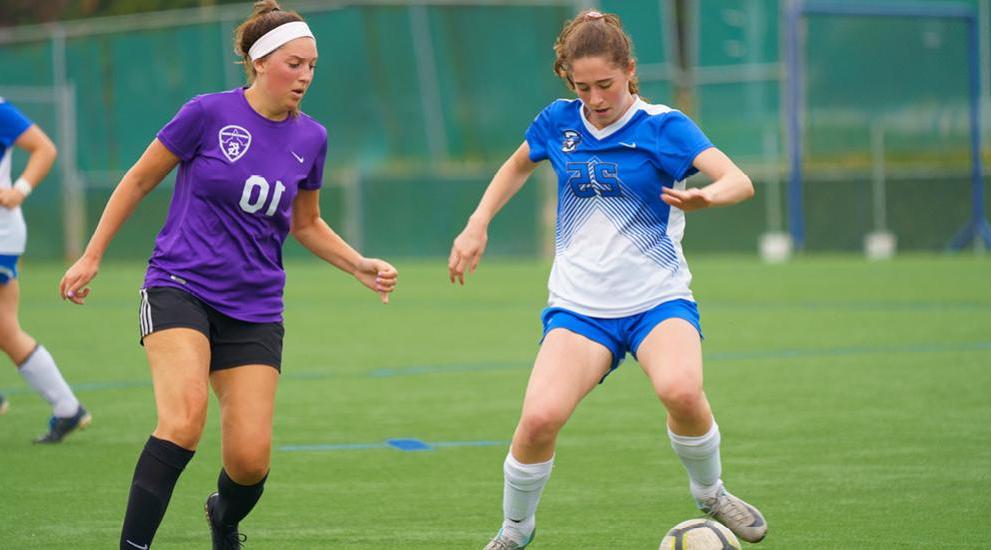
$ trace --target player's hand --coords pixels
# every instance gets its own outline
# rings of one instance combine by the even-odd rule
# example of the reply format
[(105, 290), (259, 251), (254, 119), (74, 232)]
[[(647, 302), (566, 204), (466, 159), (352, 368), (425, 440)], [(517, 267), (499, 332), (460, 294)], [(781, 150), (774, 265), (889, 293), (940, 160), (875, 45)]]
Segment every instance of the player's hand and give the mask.
[(705, 189), (697, 188), (689, 188), (682, 190), (664, 187), (660, 197), (664, 202), (685, 212), (698, 210), (712, 206), (713, 202), (713, 198)]
[(10, 209), (16, 208), (21, 205), (25, 199), (25, 195), (16, 189), (10, 188), (5, 189), (0, 189), (0, 206)]
[(365, 286), (378, 293), (383, 304), (389, 304), (389, 294), (394, 291), (398, 283), (398, 271), (389, 263), (379, 259), (373, 258), (363, 258), (358, 265), (354, 275)]
[(454, 241), (449, 259), (449, 277), (452, 284), (457, 280), (463, 286), (466, 268), (471, 274), (475, 271), (485, 250), (487, 243), (487, 228), (470, 222)]
[(64, 300), (68, 300), (78, 305), (83, 305), (85, 299), (91, 291), (87, 285), (97, 275), (99, 266), (99, 261), (84, 255), (71, 266), (66, 272), (59, 284), (59, 291), (60, 297)]

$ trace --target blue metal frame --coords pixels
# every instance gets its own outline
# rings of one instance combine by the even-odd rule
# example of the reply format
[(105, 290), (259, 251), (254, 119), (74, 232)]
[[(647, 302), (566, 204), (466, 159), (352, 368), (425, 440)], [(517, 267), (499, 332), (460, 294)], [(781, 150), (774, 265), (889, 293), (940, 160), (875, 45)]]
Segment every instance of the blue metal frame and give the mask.
[(849, 3), (832, 0), (793, 0), (786, 13), (787, 35), (787, 92), (788, 126), (790, 137), (789, 220), (789, 229), (796, 248), (803, 248), (805, 236), (801, 174), (802, 152), (802, 136), (799, 117), (803, 110), (800, 87), (804, 74), (799, 35), (799, 22), (804, 15), (820, 15), (878, 17), (920, 17), (964, 20), (968, 27), (968, 55), (972, 168), (972, 216), (967, 225), (956, 234), (949, 244), (951, 250), (960, 250), (976, 239), (982, 239), (986, 247), (991, 248), (991, 226), (987, 221), (984, 203), (984, 187), (981, 149), (978, 15), (971, 6), (961, 4), (881, 3), (863, 2)]

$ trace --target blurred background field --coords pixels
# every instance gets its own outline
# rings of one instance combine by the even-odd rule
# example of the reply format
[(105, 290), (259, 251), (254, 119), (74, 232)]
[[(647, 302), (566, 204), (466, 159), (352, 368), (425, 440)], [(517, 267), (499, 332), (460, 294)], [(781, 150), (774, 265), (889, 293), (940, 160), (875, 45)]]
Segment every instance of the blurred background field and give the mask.
[[(330, 146), (322, 206), (328, 222), (365, 253), (393, 260), (402, 272), (400, 290), (388, 307), (291, 241), (287, 246), (287, 343), (276, 418), (272, 476), (263, 503), (244, 525), (250, 548), (478, 548), (499, 526), (502, 462), (536, 348), (553, 239), (554, 177), (543, 167), (491, 225), (489, 255), (467, 288), (451, 288), (445, 277), (447, 250), (500, 162), (518, 145), (531, 118), (554, 98), (571, 96), (551, 71), (554, 40), (564, 20), (588, 5), (621, 14), (634, 41), (645, 99), (682, 109), (756, 181), (757, 197), (736, 207), (690, 214), (685, 242), (706, 335), (706, 383), (723, 431), (727, 480), (733, 490), (761, 505), (772, 526), (765, 548), (986, 548), (991, 480), (991, 263), (980, 238), (951, 254), (948, 245), (991, 201), (974, 201), (968, 26), (961, 18), (805, 16), (796, 49), (788, 49), (788, 14), (800, 5), (899, 6), (973, 13), (977, 34), (980, 167), (991, 159), (990, 0), (861, 1), (703, 0), (284, 0), (283, 7), (301, 11), (318, 36), (321, 60), (303, 109), (328, 127)], [(95, 419), (92, 427), (56, 448), (32, 447), (49, 411), (10, 368), (0, 370), (0, 391), (12, 400), (12, 410), (0, 420), (0, 548), (107, 548), (116, 542), (136, 454), (154, 425), (153, 394), (135, 323), (143, 268), (171, 197), (171, 179), (150, 194), (111, 247), (89, 304), (77, 309), (58, 302), (55, 289), (65, 262), (85, 242), (117, 180), (182, 104), (195, 94), (234, 88), (244, 81), (231, 49), (232, 28), (250, 12), (249, 3), (201, 0), (97, 0), (38, 2), (12, 0), (0, 6), (0, 90), (52, 135), (61, 149), (58, 167), (24, 206), (30, 238), (22, 267), (22, 324), (51, 350)], [(664, 438), (662, 410), (635, 362), (630, 360), (585, 402), (560, 438), (559, 460), (542, 505), (536, 549), (654, 548), (669, 526), (694, 515), (682, 470)], [(199, 452), (180, 482), (154, 548), (204, 547), (207, 535), (200, 508), (219, 468), (218, 418), (213, 409)], [(804, 224), (801, 246), (787, 263), (767, 263), (757, 253), (768, 234), (789, 237), (796, 219)], [(898, 254), (886, 262), (864, 260), (865, 236), (880, 231), (896, 237)], [(789, 105), (789, 50), (801, 55), (800, 108)], [(432, 450), (403, 452), (384, 443), (395, 437), (433, 443)], [(800, 143), (800, 203), (789, 189), (795, 143)], [(14, 173), (24, 166), (24, 154), (14, 153)], [(795, 111), (799, 134), (788, 128)]]
[[(904, 251), (940, 251), (971, 220), (973, 207), (968, 19), (957, 17), (866, 17), (809, 14), (798, 19), (799, 42), (789, 49), (788, 11), (819, 6), (906, 6), (900, 1), (678, 0), (389, 0), (359, 1), (287, 0), (284, 7), (300, 10), (316, 31), (322, 59), (303, 109), (329, 127), (330, 143), (324, 207), (331, 222), (352, 241), (378, 254), (440, 255), (498, 164), (518, 145), (530, 120), (552, 99), (571, 95), (552, 73), (552, 44), (564, 21), (585, 5), (619, 13), (635, 42), (642, 93), (648, 100), (677, 107), (695, 118), (713, 141), (755, 178), (758, 198), (735, 208), (705, 213), (705, 229), (689, 234), (691, 250), (721, 252), (753, 252), (763, 234), (786, 232), (799, 220), (805, 227), (800, 243), (805, 251), (861, 251), (865, 235), (878, 230), (892, 233)], [(26, 207), (34, 257), (57, 258), (80, 248), (118, 179), (183, 103), (194, 95), (241, 86), (244, 76), (232, 52), (231, 32), (250, 10), (246, 2), (109, 16), (142, 8), (190, 6), (194, 0), (95, 1), (65, 4), (60, 13), (75, 20), (0, 27), (0, 95), (12, 100), (55, 136), (62, 148), (60, 170)], [(544, 173), (506, 212), (492, 253), (533, 256), (547, 254), (551, 177)], [(991, 159), (989, 69), (991, 13), (988, 0), (928, 0), (906, 4), (936, 16), (949, 10), (971, 14), (976, 25), (977, 87), (984, 160)], [(143, 258), (169, 200), (166, 192), (153, 195), (110, 252), (118, 257)], [(801, 62), (796, 106), (789, 105), (792, 50)], [(801, 175), (802, 200), (795, 204), (787, 187), (794, 171)], [(789, 164), (794, 140), (801, 138), (801, 167), (796, 171)], [(801, 124), (798, 134), (788, 129), (791, 111)], [(11, 6), (8, 22), (26, 21), (28, 7), (18, 20)]]

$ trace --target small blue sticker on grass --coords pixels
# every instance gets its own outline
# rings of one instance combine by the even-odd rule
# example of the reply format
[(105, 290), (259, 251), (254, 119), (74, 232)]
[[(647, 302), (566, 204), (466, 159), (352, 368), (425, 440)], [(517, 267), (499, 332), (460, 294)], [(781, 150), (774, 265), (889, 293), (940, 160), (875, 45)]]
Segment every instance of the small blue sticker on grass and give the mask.
[(399, 450), (406, 451), (421, 451), (432, 450), (432, 446), (418, 439), (390, 439), (385, 442), (390, 446)]

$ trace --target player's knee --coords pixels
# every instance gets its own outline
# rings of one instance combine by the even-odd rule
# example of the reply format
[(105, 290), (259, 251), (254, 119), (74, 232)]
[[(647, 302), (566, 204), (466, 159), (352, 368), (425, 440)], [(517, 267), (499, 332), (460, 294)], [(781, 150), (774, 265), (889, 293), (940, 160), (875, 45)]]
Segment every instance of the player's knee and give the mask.
[(184, 448), (191, 449), (196, 447), (202, 434), (205, 423), (206, 413), (205, 409), (201, 411), (197, 409), (184, 410), (180, 413), (172, 413), (159, 418), (156, 430), (157, 437), (172, 441)]
[(560, 430), (566, 420), (566, 416), (552, 409), (544, 409), (537, 411), (530, 411), (524, 414), (520, 422), (519, 433), (526, 441), (539, 442), (554, 438)]
[(270, 466), (269, 453), (265, 452), (238, 452), (225, 456), (224, 467), (229, 477), (237, 483), (241, 485), (254, 485), (261, 481), (268, 473)]
[(16, 321), (0, 320), (0, 349), (9, 354), (11, 354), (22, 337), (22, 332), (19, 325)]
[(672, 415), (679, 416), (691, 416), (703, 406), (704, 402), (704, 396), (701, 388), (694, 384), (679, 384), (675, 383), (666, 385), (663, 389), (659, 390), (658, 394), (667, 409)]

